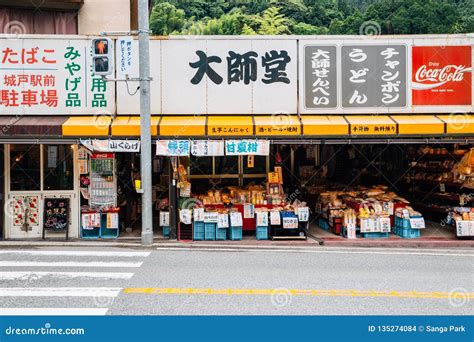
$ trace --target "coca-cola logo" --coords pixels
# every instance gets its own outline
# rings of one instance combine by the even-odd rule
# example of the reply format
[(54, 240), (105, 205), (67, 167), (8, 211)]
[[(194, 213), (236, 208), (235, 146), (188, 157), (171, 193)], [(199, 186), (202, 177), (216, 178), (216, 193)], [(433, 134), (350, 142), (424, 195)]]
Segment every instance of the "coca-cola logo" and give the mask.
[[(461, 82), (464, 77), (464, 73), (471, 71), (471, 68), (463, 65), (455, 65), (451, 64), (443, 67), (437, 67), (431, 68), (425, 64), (418, 68), (415, 74), (415, 81), (413, 84), (413, 89), (417, 90), (430, 89), (438, 87), (448, 82)], [(422, 84), (428, 82), (430, 84)]]

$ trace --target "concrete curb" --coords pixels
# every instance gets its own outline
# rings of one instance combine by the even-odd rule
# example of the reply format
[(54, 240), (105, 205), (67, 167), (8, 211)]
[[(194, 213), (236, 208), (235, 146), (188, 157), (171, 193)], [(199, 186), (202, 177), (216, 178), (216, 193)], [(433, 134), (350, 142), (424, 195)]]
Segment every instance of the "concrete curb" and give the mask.
[(363, 241), (355, 240), (351, 241), (347, 240), (323, 240), (319, 242), (268, 241), (261, 242), (250, 244), (240, 241), (233, 243), (229, 243), (229, 241), (215, 242), (183, 242), (164, 240), (157, 242), (150, 246), (141, 246), (141, 239), (127, 239), (129, 240), (103, 241), (86, 241), (82, 240), (60, 241), (20, 241), (18, 240), (0, 241), (0, 248), (17, 247), (17, 248), (26, 247), (95, 247), (140, 248), (147, 249), (152, 248), (157, 249), (212, 249), (216, 250), (223, 249), (247, 250), (251, 249), (258, 250), (280, 250), (284, 249), (293, 250), (303, 250), (328, 247), (353, 248), (399, 248), (428, 249), (426, 248), (441, 249), (474, 248), (474, 240), (428, 240), (421, 241), (407, 240), (387, 241), (377, 240)]

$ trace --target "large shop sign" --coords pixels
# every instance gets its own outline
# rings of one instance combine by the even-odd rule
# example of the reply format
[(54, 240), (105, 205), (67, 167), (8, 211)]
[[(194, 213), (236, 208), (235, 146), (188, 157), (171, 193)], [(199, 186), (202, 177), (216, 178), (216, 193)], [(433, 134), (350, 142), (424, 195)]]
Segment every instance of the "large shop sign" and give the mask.
[[(151, 71), (151, 113), (156, 114), (254, 114), (297, 113), (297, 40), (242, 39), (210, 39), (150, 41)], [(129, 95), (125, 84), (118, 84), (118, 114), (139, 114), (139, 97)], [(131, 76), (138, 75), (138, 64), (136, 61), (129, 70)], [(123, 52), (118, 44), (116, 54), (121, 61)], [(131, 50), (136, 50), (138, 42), (134, 40)]]
[(439, 38), (389, 39), (366, 39), (352, 37), (346, 40), (334, 40), (330, 43), (326, 40), (299, 40), (300, 71), (299, 75), (300, 87), (299, 112), (303, 114), (356, 113), (409, 113), (438, 112), (472, 112), (472, 38), (444, 39)]
[(45, 115), (58, 114), (91, 114), (115, 111), (115, 93), (113, 84), (104, 82), (99, 76), (91, 75), (91, 41), (87, 39), (26, 39), (1, 39), (0, 58), (0, 114), (10, 115), (33, 114)]

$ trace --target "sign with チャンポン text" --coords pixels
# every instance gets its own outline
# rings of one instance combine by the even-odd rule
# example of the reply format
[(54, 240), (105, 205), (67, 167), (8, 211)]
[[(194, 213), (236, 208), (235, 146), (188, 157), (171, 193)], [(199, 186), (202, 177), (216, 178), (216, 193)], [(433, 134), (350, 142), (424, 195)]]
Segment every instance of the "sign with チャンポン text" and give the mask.
[(407, 57), (405, 45), (356, 45), (346, 46), (342, 45), (341, 50), (341, 107), (346, 108), (355, 107), (359, 108), (374, 107), (405, 107), (407, 103), (406, 88), (407, 77), (406, 76), (406, 61)]

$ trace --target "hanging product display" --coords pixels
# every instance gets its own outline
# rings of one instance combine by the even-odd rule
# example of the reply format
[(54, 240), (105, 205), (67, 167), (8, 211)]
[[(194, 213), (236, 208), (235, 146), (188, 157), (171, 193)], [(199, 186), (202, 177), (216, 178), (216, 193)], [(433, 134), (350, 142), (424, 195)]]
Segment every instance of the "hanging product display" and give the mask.
[[(115, 171), (115, 153), (91, 153), (88, 162), (90, 166), (88, 168), (89, 174), (81, 174), (81, 193), (84, 198), (88, 200), (89, 206), (82, 206), (81, 215), (81, 236), (84, 238), (116, 238), (119, 234), (119, 209), (117, 206), (117, 183)], [(88, 157), (88, 154), (83, 154), (84, 159)]]

